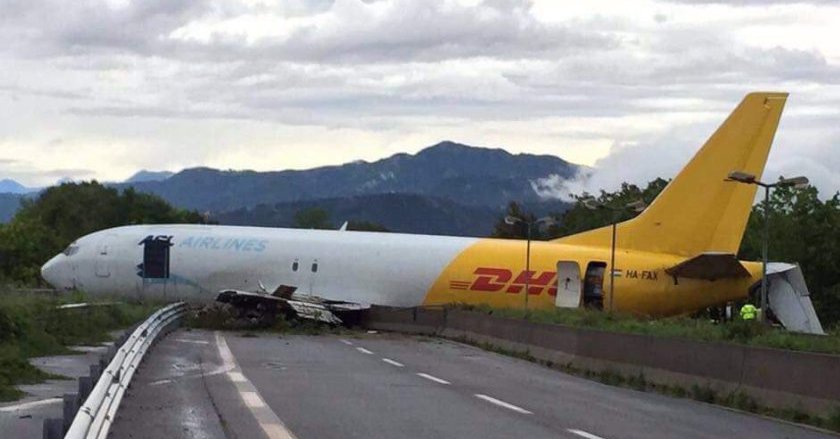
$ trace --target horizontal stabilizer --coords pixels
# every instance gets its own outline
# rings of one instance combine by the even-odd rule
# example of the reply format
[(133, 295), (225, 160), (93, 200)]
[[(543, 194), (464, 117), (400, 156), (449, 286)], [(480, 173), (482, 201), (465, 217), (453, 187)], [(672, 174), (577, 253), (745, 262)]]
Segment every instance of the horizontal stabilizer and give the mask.
[(810, 294), (800, 268), (795, 264), (775, 263), (769, 263), (768, 268), (769, 289), (768, 294), (769, 306), (776, 318), (790, 331), (814, 334), (825, 334), (810, 298)]
[(714, 280), (728, 278), (749, 277), (749, 272), (741, 263), (734, 254), (726, 253), (712, 253), (710, 252), (697, 255), (665, 270), (670, 276), (695, 279)]

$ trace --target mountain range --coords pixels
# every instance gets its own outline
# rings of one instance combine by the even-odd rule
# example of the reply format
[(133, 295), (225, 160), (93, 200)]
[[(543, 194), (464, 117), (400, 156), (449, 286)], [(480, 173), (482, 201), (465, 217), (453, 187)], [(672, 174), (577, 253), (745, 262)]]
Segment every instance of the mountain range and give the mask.
[(263, 172), (221, 170), (203, 167), (186, 169), (176, 173), (141, 171), (125, 182), (110, 184), (119, 188), (133, 187), (139, 191), (157, 194), (176, 206), (205, 212), (221, 224), (276, 226), (291, 226), (296, 211), (317, 206), (328, 211), (333, 222), (337, 225), (346, 220), (363, 220), (382, 224), (390, 230), (404, 232), (479, 236), (488, 234), (509, 202), (516, 201), (539, 213), (562, 210), (566, 204), (558, 200), (545, 200), (538, 195), (533, 186), (536, 180), (553, 176), (568, 180), (577, 174), (578, 166), (551, 155), (512, 154), (502, 149), (475, 147), (448, 141), (444, 141), (413, 154), (400, 153), (374, 162), (358, 161), (341, 165), (310, 169)]
[(2, 179), (0, 182), (0, 194), (24, 194), (37, 191), (38, 189), (34, 188), (30, 188), (26, 187), (14, 180), (10, 179)]

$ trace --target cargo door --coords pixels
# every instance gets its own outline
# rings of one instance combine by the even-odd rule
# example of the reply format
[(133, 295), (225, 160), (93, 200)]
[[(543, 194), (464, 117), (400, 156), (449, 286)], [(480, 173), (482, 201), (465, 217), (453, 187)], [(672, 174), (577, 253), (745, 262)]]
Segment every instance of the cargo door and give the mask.
[(578, 263), (574, 261), (559, 261), (557, 264), (557, 293), (555, 301), (556, 307), (567, 308), (576, 308), (580, 307), (582, 295), (580, 271), (580, 267)]
[(168, 289), (174, 289), (174, 284), (170, 286), (170, 249), (172, 236), (150, 236), (139, 243), (143, 246), (143, 259), (139, 267), (139, 274), (143, 281), (142, 286), (142, 297), (147, 298), (152, 298), (167, 299)]

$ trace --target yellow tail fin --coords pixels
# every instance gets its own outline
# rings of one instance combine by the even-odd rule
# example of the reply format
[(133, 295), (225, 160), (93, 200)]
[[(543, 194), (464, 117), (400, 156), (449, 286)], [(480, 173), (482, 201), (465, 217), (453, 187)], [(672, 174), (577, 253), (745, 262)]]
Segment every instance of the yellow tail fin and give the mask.
[[(641, 215), (618, 225), (616, 244), (618, 248), (692, 256), (702, 252), (737, 253), (756, 192), (756, 186), (725, 181), (731, 171), (740, 171), (761, 177), (788, 93), (752, 93), (747, 95), (686, 166)], [(609, 246), (611, 237), (610, 226), (559, 239), (555, 242), (580, 245)]]

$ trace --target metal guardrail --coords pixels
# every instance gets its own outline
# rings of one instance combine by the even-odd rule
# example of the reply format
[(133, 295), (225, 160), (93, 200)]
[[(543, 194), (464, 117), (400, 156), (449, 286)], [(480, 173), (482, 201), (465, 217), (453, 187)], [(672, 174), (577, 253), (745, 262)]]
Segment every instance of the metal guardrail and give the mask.
[[(118, 345), (108, 365), (102, 370), (95, 366), (91, 367), (91, 377), (84, 377), (79, 380), (80, 395), (65, 395), (64, 420), (45, 420), (44, 429), (44, 437), (49, 439), (61, 437), (60, 432), (66, 431), (65, 439), (105, 439), (115, 418), (117, 410), (134, 374), (142, 361), (145, 353), (161, 334), (169, 332), (180, 320), (186, 310), (185, 303), (176, 303), (158, 310), (142, 323)], [(79, 401), (87, 396), (83, 405), (76, 411)], [(96, 383), (91, 389), (92, 381), (98, 379)], [(71, 416), (73, 423), (68, 423)]]

